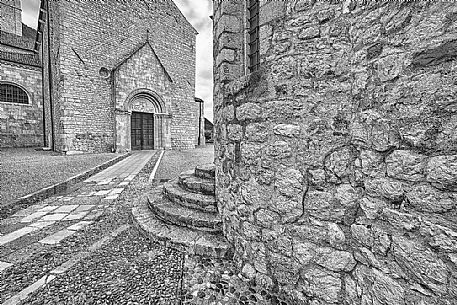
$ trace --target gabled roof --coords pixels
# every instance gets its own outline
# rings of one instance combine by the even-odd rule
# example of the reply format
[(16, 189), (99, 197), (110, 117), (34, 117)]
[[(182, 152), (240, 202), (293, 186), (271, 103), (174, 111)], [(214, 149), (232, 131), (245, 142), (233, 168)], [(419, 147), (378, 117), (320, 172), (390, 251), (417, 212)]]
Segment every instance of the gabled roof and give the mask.
[(206, 118), (204, 118), (204, 128), (207, 129), (211, 129), (213, 128), (214, 124)]
[(173, 0), (169, 0), (170, 3), (171, 1), (171, 3), (180, 14), (182, 18), (186, 21), (187, 25), (193, 30), (195, 34), (198, 34), (198, 32), (195, 28), (187, 19), (176, 4), (175, 3)]
[(112, 67), (113, 71), (118, 69), (120, 67), (129, 59), (145, 47), (149, 46), (155, 57), (159, 63), (164, 73), (167, 77), (170, 82), (173, 82), (173, 80), (169, 74), (154, 50), (148, 39), (146, 41), (141, 43), (135, 47), (132, 51), (127, 54), (116, 64)]

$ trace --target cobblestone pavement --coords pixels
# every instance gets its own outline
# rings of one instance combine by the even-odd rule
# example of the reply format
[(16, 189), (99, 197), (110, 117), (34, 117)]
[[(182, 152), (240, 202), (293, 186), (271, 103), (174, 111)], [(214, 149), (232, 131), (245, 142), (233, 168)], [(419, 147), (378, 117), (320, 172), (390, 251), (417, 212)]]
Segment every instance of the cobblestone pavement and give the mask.
[(176, 304), (182, 269), (183, 255), (176, 251), (146, 240), (132, 225), (130, 214), (131, 204), (150, 188), (148, 181), (149, 175), (159, 155), (159, 152), (139, 152), (74, 187), (63, 196), (52, 197), (17, 213), (1, 221), (0, 226), (0, 304)]
[[(133, 224), (130, 211), (134, 203), (161, 181), (157, 178), (152, 186), (148, 179), (160, 154), (142, 152), (134, 155), (79, 184), (62, 196), (52, 197), (0, 221), (0, 304), (6, 305), (75, 304), (288, 304), (273, 292), (258, 288), (255, 283), (240, 275), (231, 261), (187, 255), (144, 238)], [(175, 152), (164, 156), (161, 166), (163, 178), (169, 166), (171, 171), (178, 171), (179, 166), (191, 168), (199, 163), (209, 163), (212, 159), (212, 146), (192, 151)]]
[(273, 289), (269, 290), (260, 287), (254, 280), (250, 280), (243, 274), (239, 273), (232, 261), (223, 259), (216, 259), (199, 256), (186, 256), (184, 265), (181, 295), (182, 304), (203, 305), (215, 304), (220, 305), (228, 305), (269, 304), (286, 305), (294, 303), (281, 297), (279, 293)]
[(193, 150), (175, 150), (165, 151), (165, 153), (156, 174), (155, 179), (160, 181), (161, 180), (163, 181), (172, 179), (177, 177), (181, 173), (185, 171), (192, 170), (196, 167), (195, 166), (207, 163), (212, 163), (214, 160), (214, 145), (205, 145), (207, 146), (197, 148)]

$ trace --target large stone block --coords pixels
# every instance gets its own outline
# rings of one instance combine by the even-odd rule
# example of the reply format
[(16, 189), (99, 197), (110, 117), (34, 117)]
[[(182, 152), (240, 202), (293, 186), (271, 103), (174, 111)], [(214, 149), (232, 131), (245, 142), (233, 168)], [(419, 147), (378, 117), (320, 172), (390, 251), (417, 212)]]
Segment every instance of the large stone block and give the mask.
[(456, 190), (457, 188), (457, 155), (450, 155), (448, 156), (439, 156), (430, 158), (426, 168), (427, 177), (427, 181), (432, 183), (438, 187), (443, 189)]
[(303, 278), (303, 282), (300, 287), (306, 296), (319, 299), (324, 301), (330, 304), (338, 304), (339, 297), (342, 287), (341, 288), (342, 283), (338, 274), (328, 271), (324, 271), (320, 269), (316, 268), (305, 268), (301, 273), (301, 277)]
[(449, 270), (441, 259), (432, 251), (416, 241), (399, 236), (393, 236), (392, 241), (393, 255), (403, 270), (409, 274), (412, 280), (418, 282), (437, 294), (443, 295), (447, 295), (447, 287)]

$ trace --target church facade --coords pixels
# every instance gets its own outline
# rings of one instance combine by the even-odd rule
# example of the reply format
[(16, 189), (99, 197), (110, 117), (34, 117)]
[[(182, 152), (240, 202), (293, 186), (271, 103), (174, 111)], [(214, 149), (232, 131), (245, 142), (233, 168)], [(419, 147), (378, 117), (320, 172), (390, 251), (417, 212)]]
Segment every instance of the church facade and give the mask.
[[(195, 42), (196, 32), (172, 1), (99, 1), (93, 2), (68, 0), (64, 1), (41, 1), (38, 26), (33, 40), (19, 32), (21, 4), (19, 0), (11, 1), (2, 0), (2, 7), (10, 9), (9, 20), (2, 20), (2, 50), (8, 47), (8, 52), (1, 52), (1, 86), (18, 86), (29, 98), (29, 104), (3, 100), (0, 104), (2, 128), (0, 146), (33, 146), (42, 145), (67, 154), (114, 151), (122, 152), (137, 149), (186, 149), (195, 147), (199, 142), (201, 103), (195, 101)], [(12, 36), (16, 41), (27, 42), (27, 48), (20, 49), (18, 43), (8, 46), (5, 36)], [(24, 135), (26, 124), (33, 125), (33, 141)], [(22, 121), (17, 118), (13, 125), (10, 118), (19, 113)], [(33, 113), (27, 123), (26, 110)], [(22, 76), (13, 70), (22, 69)], [(25, 61), (28, 56), (34, 60)], [(18, 76), (25, 80), (17, 81)]]

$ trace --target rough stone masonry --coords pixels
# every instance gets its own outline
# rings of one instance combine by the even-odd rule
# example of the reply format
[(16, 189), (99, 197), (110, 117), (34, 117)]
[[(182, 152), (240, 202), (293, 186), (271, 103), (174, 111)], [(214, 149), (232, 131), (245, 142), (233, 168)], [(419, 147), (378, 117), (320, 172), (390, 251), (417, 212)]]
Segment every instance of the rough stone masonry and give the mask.
[(216, 191), (219, 210), (224, 220), (224, 233), (235, 246), (235, 259), (243, 273), (261, 285), (281, 291), (297, 304), (377, 304), (394, 305), (457, 304), (457, 98), (457, 3), (441, 1), (260, 1), (259, 25), (260, 45), (260, 70), (247, 74), (247, 10), (245, 1), (214, 0), (214, 10)]

